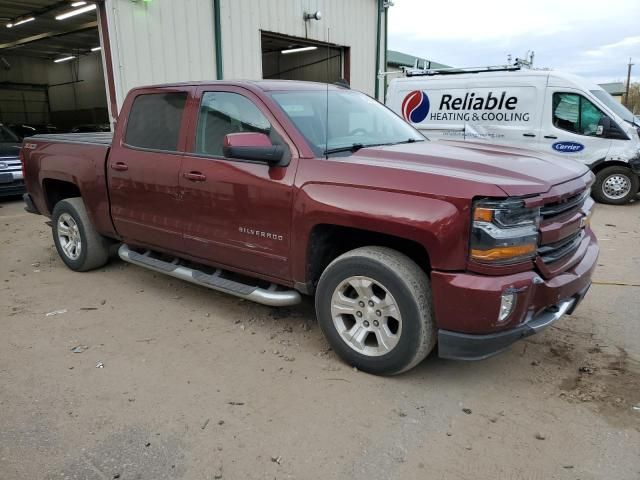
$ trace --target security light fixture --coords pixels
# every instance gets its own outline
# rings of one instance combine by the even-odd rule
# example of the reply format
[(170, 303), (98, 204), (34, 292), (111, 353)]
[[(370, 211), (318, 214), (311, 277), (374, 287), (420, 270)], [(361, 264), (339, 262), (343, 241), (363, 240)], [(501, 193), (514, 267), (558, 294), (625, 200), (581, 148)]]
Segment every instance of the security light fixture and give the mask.
[(54, 63), (59, 63), (69, 61), (75, 58), (75, 56), (68, 56), (66, 57), (65, 57), (57, 59), (54, 60)]
[(315, 50), (317, 49), (317, 46), (310, 46), (306, 47), (294, 48), (291, 49), (281, 50), (281, 54), (288, 54), (300, 52)]
[(91, 48), (91, 51), (94, 52), (99, 51), (101, 50), (101, 46), (99, 46)]
[(56, 16), (56, 20), (64, 20), (71, 17), (92, 11), (96, 9), (96, 4), (91, 4), (83, 7), (68, 11)]
[(322, 13), (319, 11), (317, 11), (313, 13), (304, 13), (303, 17), (304, 21), (315, 20), (320, 20), (322, 17)]
[(28, 17), (26, 18), (20, 19), (16, 21), (5, 24), (7, 28), (12, 28), (35, 20), (35, 17)]

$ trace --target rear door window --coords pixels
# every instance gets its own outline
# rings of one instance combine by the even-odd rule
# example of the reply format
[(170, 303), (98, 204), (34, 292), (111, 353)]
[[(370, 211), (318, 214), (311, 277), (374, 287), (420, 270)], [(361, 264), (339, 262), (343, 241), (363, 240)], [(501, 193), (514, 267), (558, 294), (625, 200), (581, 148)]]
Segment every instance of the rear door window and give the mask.
[(125, 136), (125, 144), (134, 147), (164, 151), (177, 151), (182, 118), (187, 97), (187, 92), (170, 92), (172, 93), (143, 94), (136, 97), (130, 111)]

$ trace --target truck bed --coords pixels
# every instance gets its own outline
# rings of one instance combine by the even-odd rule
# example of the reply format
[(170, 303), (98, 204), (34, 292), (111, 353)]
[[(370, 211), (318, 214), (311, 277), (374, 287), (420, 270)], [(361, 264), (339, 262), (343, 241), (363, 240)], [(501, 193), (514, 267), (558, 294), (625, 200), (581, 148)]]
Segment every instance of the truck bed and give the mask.
[(55, 200), (61, 195), (82, 197), (86, 207), (88, 215), (97, 231), (104, 236), (112, 237), (116, 235), (110, 216), (106, 174), (106, 165), (111, 147), (113, 135), (109, 132), (93, 132), (89, 133), (45, 134), (25, 138), (23, 151), (24, 167), (26, 185), (36, 209), (42, 214), (50, 217)]
[(113, 132), (92, 132), (88, 133), (75, 133), (53, 134), (42, 134), (29, 137), (35, 140), (43, 140), (49, 142), (54, 142), (75, 143), (84, 144), (103, 145), (110, 146), (112, 142), (113, 136)]

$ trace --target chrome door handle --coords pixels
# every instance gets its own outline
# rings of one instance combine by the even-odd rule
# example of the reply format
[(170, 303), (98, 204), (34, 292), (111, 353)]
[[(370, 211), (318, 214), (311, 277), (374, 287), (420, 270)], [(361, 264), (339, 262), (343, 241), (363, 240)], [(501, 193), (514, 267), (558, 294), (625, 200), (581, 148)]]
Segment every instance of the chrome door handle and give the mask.
[(186, 172), (183, 174), (184, 178), (185, 178), (191, 181), (197, 182), (201, 182), (206, 180), (206, 176), (200, 172), (197, 172), (194, 171), (190, 172)]
[(110, 165), (113, 170), (120, 171), (127, 171), (129, 166), (122, 162), (117, 162), (115, 163), (111, 163), (111, 165)]

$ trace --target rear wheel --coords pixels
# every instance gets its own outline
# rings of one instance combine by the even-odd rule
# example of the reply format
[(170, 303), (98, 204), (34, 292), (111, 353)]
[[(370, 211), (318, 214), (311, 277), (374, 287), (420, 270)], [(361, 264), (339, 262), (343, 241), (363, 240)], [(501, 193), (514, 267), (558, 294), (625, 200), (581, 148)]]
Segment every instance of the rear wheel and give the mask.
[(604, 168), (596, 174), (596, 180), (592, 188), (592, 195), (598, 202), (602, 203), (618, 205), (625, 204), (633, 199), (638, 191), (640, 182), (638, 176), (633, 173), (629, 168), (623, 166), (616, 165)]
[(348, 252), (334, 260), (321, 275), (316, 294), (316, 309), (320, 326), (335, 352), (345, 361), (361, 370), (376, 374), (397, 374), (412, 368), (425, 358), (435, 345), (436, 334), (431, 312), (431, 297), (429, 281), (425, 273), (408, 257), (392, 249), (381, 247), (364, 247)]
[(63, 262), (71, 269), (75, 271), (86, 271), (101, 267), (107, 263), (109, 256), (109, 240), (96, 232), (88, 217), (82, 198), (69, 198), (56, 203), (52, 213), (53, 237), (56, 248)]

